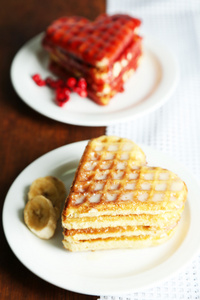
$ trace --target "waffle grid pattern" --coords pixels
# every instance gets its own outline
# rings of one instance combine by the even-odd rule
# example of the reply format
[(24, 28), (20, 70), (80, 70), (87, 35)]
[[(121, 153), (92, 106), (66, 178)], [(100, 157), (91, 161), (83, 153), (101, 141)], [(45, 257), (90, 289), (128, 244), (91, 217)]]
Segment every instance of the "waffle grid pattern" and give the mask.
[(107, 137), (89, 143), (89, 146), (86, 151), (82, 160), (82, 163), (76, 178), (72, 192), (70, 197), (72, 205), (82, 204), (88, 202), (97, 204), (106, 202), (129, 201), (155, 201), (175, 201), (181, 194), (184, 189), (183, 182), (170, 171), (157, 167), (138, 166), (145, 163), (144, 155), (141, 156), (141, 150), (133, 143), (123, 139), (111, 138), (111, 142)]
[[(136, 199), (141, 202), (148, 201), (155, 201), (153, 202), (162, 201), (175, 201), (180, 195), (182, 193), (183, 185), (182, 181), (178, 179), (174, 183), (174, 175), (168, 171), (160, 168), (138, 167), (138, 169), (134, 171), (127, 170), (122, 172), (113, 174), (112, 170), (108, 170), (104, 171), (103, 176), (96, 173), (96, 170), (92, 171), (92, 176), (89, 170), (89, 176), (84, 177), (84, 182), (79, 181), (75, 185), (72, 197), (74, 205), (87, 202), (94, 203), (99, 203), (115, 201), (136, 201)], [(112, 176), (116, 174), (122, 177), (116, 180)], [(168, 175), (168, 179), (160, 179), (164, 174)], [(130, 179), (130, 175), (135, 175), (136, 179)], [(87, 181), (89, 177), (90, 181)]]
[(111, 16), (104, 15), (94, 21), (93, 23), (84, 18), (76, 17), (70, 17), (72, 18), (64, 17), (52, 23), (47, 29), (44, 44), (55, 45), (61, 47), (63, 50), (68, 52), (82, 60), (99, 67), (105, 67), (115, 60), (116, 58), (130, 42), (134, 34), (134, 29), (140, 25), (140, 21), (126, 15), (120, 16), (119, 15)]

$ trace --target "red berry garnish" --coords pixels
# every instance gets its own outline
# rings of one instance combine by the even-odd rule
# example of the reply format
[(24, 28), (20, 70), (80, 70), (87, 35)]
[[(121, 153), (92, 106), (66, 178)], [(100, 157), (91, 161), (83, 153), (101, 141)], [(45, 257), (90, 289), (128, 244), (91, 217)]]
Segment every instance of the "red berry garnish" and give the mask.
[(79, 87), (75, 87), (74, 89), (74, 93), (75, 91), (79, 96), (83, 97), (87, 97), (87, 91), (86, 90)]
[(58, 101), (56, 100), (57, 105), (61, 107), (63, 107), (69, 99), (68, 100)]
[(45, 86), (46, 85), (45, 81), (41, 79), (42, 80), (38, 80), (36, 84), (39, 86)]
[(84, 78), (80, 78), (78, 81), (77, 86), (81, 88), (82, 89), (86, 89), (87, 87), (87, 83), (85, 79)]
[(56, 91), (56, 98), (59, 102), (61, 99), (61, 102), (64, 98), (65, 100), (65, 95), (62, 89), (58, 88)]
[(87, 89), (87, 83), (85, 79), (84, 78), (80, 78), (77, 83), (76, 78), (72, 77), (68, 78), (66, 82), (65, 82), (61, 79), (52, 79), (51, 77), (47, 77), (44, 81), (39, 74), (35, 74), (31, 77), (37, 85), (40, 86), (44, 86), (46, 85), (51, 88), (56, 90), (56, 93), (55, 100), (58, 106), (62, 107), (65, 103), (69, 101), (71, 91), (72, 91), (76, 92), (79, 96), (83, 97), (87, 97), (87, 92), (86, 87)]
[(65, 88), (62, 88), (64, 95), (66, 96), (70, 95), (70, 91), (67, 87), (63, 87)]
[(61, 107), (63, 107), (69, 100), (69, 98), (67, 98), (61, 101), (58, 101), (56, 100), (57, 105)]
[(74, 88), (76, 86), (77, 80), (73, 77), (69, 77), (71, 78), (68, 78), (66, 83), (69, 88)]
[(73, 91), (78, 94), (81, 90), (81, 88), (77, 86), (75, 87), (74, 87)]
[(34, 74), (32, 77), (32, 78), (35, 82), (41, 79), (40, 75), (38, 74)]
[(45, 86), (46, 84), (47, 83), (43, 80), (41, 78), (39, 74), (34, 74), (32, 77), (32, 78), (37, 85), (40, 86)]
[(69, 94), (68, 96), (65, 96), (67, 97), (59, 100), (57, 98), (56, 101), (57, 105), (61, 107), (65, 105), (67, 101), (68, 102), (70, 98)]
[(60, 88), (58, 87), (63, 87), (64, 85), (64, 81), (61, 79), (59, 79), (55, 80), (49, 77), (47, 77), (45, 81), (46, 81), (46, 83), (50, 88), (55, 89)]
[(84, 98), (87, 97), (87, 91), (86, 90), (83, 90), (79, 91), (78, 95), (79, 93), (79, 97), (80, 96)]
[(47, 77), (45, 80), (46, 84), (50, 87), (51, 87), (53, 81), (51, 77)]
[(56, 102), (61, 108), (68, 100), (69, 102), (70, 97), (70, 93), (69, 89), (65, 88), (58, 88), (56, 91)]
[(64, 87), (64, 85), (65, 85), (63, 80), (61, 79), (57, 79), (59, 80), (55, 80), (55, 88), (58, 88), (61, 87), (59, 88)]

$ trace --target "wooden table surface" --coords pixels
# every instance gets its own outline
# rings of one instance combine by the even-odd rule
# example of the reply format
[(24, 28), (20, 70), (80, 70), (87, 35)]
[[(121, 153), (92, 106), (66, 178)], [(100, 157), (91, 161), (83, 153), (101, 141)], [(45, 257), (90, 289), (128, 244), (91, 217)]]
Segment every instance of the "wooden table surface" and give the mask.
[[(53, 20), (64, 15), (81, 15), (93, 19), (98, 15), (105, 11), (105, 0), (89, 1), (91, 0), (69, 0), (65, 1), (59, 0), (44, 1), (40, 0), (2, 0), (0, 14), (0, 37), (1, 41), (0, 52), (0, 66), (1, 70), (0, 79), (0, 132), (1, 136), (0, 157), (0, 176), (1, 214), (5, 197), (8, 190), (13, 181), (26, 166), (42, 155), (58, 147), (74, 142), (98, 136), (105, 133), (105, 127), (85, 127), (68, 125), (50, 119), (36, 112), (27, 106), (16, 94), (11, 84), (10, 77), (10, 66), (13, 58), (16, 53), (24, 43), (45, 29), (48, 24)], [(1, 244), (0, 249), (0, 300), (27, 299), (49, 299), (72, 299), (76, 300), (85, 299), (97, 299), (97, 296), (91, 296), (83, 295), (64, 290), (46, 282), (29, 271), (26, 267), (21, 264), (12, 252), (8, 245), (4, 235), (2, 226), (1, 224), (0, 235)]]

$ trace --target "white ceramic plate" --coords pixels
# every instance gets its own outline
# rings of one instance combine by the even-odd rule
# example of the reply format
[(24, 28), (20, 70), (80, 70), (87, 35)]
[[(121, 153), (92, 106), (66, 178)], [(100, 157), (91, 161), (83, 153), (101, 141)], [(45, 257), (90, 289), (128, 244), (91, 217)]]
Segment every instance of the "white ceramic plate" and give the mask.
[(54, 101), (54, 93), (47, 87), (38, 87), (31, 78), (33, 74), (38, 73), (44, 78), (52, 74), (48, 70), (48, 55), (41, 45), (41, 41), (42, 35), (40, 34), (31, 40), (22, 47), (16, 55), (11, 66), (11, 79), (14, 87), (19, 96), (25, 103), (38, 112), (52, 119), (66, 123), (78, 125), (91, 126), (105, 126), (119, 122), (127, 121), (151, 112), (161, 106), (169, 97), (172, 93), (176, 85), (178, 76), (177, 67), (175, 60), (169, 51), (157, 41), (148, 37), (144, 38), (144, 55), (140, 66), (133, 77), (129, 80), (125, 86), (125, 91), (116, 95), (112, 100), (108, 106), (104, 107), (98, 105), (88, 99), (84, 99), (75, 94), (71, 94), (71, 100), (62, 108), (58, 107)]
[(169, 241), (162, 245), (150, 248), (133, 250), (130, 249), (74, 253), (69, 252), (62, 247), (62, 240), (61, 225), (58, 226), (55, 236), (51, 240), (47, 241), (41, 240), (31, 233), (25, 225), (23, 219), (23, 211), (27, 195), (28, 188), (33, 180), (41, 176), (52, 175), (59, 177), (66, 185), (68, 190), (71, 183), (77, 166), (86, 144), (85, 141), (64, 146), (52, 151), (41, 157), (28, 166), (17, 178), (12, 185), (8, 193), (4, 204), (3, 213), (3, 225), (5, 234), (8, 242), (11, 248), (19, 260), (31, 271), (43, 279), (59, 287), (84, 294), (99, 295), (117, 294), (133, 292), (150, 286), (168, 278), (189, 262), (198, 251), (200, 244), (200, 235), (197, 234), (197, 228), (200, 228), (200, 219), (199, 217), (200, 205), (199, 199), (200, 189), (194, 178), (187, 170), (172, 159), (165, 155), (146, 146), (141, 146), (146, 154), (149, 165), (159, 166), (167, 168), (177, 173), (187, 184), (189, 191), (188, 200), (183, 215), (182, 219), (174, 236)]

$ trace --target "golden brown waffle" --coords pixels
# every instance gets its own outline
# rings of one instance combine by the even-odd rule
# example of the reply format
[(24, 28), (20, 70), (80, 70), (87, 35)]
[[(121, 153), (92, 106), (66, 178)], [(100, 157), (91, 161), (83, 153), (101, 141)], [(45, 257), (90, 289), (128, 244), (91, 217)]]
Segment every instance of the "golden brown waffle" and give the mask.
[(64, 238), (66, 241), (73, 242), (83, 240), (90, 240), (100, 238), (105, 238), (116, 237), (118, 238), (122, 236), (154, 236), (164, 234), (175, 227), (178, 223), (174, 223), (167, 227), (145, 226), (137, 225), (139, 226), (118, 226), (114, 227), (96, 228), (76, 229), (69, 230), (65, 229), (64, 232)]
[(158, 245), (165, 242), (172, 237), (172, 236), (175, 232), (175, 228), (173, 229), (168, 231), (164, 234), (160, 234), (153, 236), (149, 235), (141, 236), (143, 235), (137, 236), (124, 236), (116, 238), (117, 237), (111, 238), (107, 238), (103, 239), (100, 238), (88, 240), (83, 240), (70, 242), (66, 240), (63, 240), (63, 244), (65, 248), (71, 251), (82, 251), (95, 250), (116, 249), (130, 248), (135, 249), (149, 247)]
[[(65, 204), (62, 216), (62, 226), (68, 230), (73, 230), (88, 229), (88, 233), (96, 228), (107, 228), (107, 232), (111, 232), (112, 228), (130, 226), (147, 226), (159, 228), (168, 228), (179, 222), (187, 196), (187, 188), (185, 184), (177, 175), (170, 171), (159, 167), (149, 167), (145, 165), (146, 161), (144, 152), (134, 143), (130, 140), (116, 137), (111, 137), (103, 136), (89, 142), (82, 157), (78, 168), (67, 200)], [(64, 239), (66, 242), (70, 233), (64, 229)], [(160, 234), (158, 229), (156, 235)], [(99, 234), (95, 237), (93, 234), (95, 240)]]
[(71, 229), (91, 228), (96, 228), (122, 226), (136, 226), (140, 225), (145, 226), (152, 226), (165, 227), (178, 222), (180, 218), (183, 211), (184, 206), (180, 209), (175, 209), (169, 212), (158, 214), (134, 214), (134, 212), (127, 215), (124, 215), (120, 213), (112, 216), (110, 215), (104, 215), (96, 217), (89, 216), (87, 217), (83, 217), (69, 218), (63, 217), (62, 223), (64, 228)]
[(157, 167), (139, 166), (145, 164), (145, 156), (143, 152), (139, 147), (129, 140), (113, 137), (101, 137), (90, 141), (83, 156), (76, 174), (63, 217), (80, 217), (121, 214), (126, 215), (133, 213), (139, 214), (144, 213), (156, 214), (169, 211), (175, 208), (181, 208), (186, 198), (186, 187), (183, 181), (176, 175), (168, 170)]
[(134, 171), (141, 165), (147, 164), (144, 152), (132, 141), (124, 138), (102, 136), (91, 140), (88, 144), (83, 155), (75, 176), (66, 208), (63, 215), (72, 217), (75, 215), (85, 216), (88, 211), (106, 203), (106, 207), (113, 203), (115, 199), (109, 199), (110, 195), (116, 195), (116, 191), (120, 190), (120, 183), (123, 183), (126, 172), (129, 172), (131, 178), (135, 176)]

